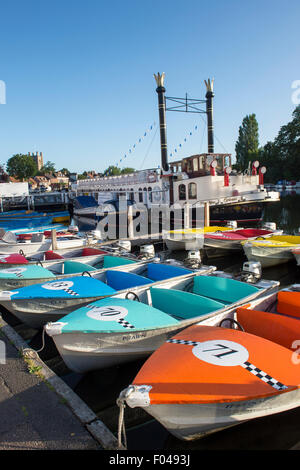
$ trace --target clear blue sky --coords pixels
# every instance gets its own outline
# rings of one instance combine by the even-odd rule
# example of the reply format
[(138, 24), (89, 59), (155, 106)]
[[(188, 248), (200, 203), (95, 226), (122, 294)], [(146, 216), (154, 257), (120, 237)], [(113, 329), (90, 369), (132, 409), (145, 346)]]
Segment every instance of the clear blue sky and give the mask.
[[(216, 137), (215, 151), (235, 153), (234, 149), (239, 127), (246, 114), (255, 113), (258, 121), (261, 145), (275, 138), (281, 126), (291, 120), (295, 105), (291, 102), (292, 82), (300, 79), (299, 59), (300, 55), (300, 0), (216, 0), (212, 3), (205, 0), (88, 0), (82, 1), (72, 0), (12, 0), (1, 4), (0, 53), (0, 79), (6, 83), (6, 104), (0, 105), (0, 163), (5, 163), (12, 154), (43, 151), (44, 161), (51, 160), (59, 170), (65, 166), (72, 171), (96, 170), (101, 171), (111, 164), (115, 164), (127, 153), (120, 166), (131, 166), (138, 169), (160, 165), (160, 155), (156, 85), (152, 74), (165, 71), (166, 95), (184, 97), (186, 92), (191, 98), (205, 99), (204, 79), (215, 78), (214, 121)], [(168, 153), (172, 153), (177, 148), (176, 159), (195, 153), (208, 151), (204, 115), (173, 113), (167, 112)], [(155, 121), (156, 127), (144, 137), (144, 133)], [(130, 154), (129, 150), (136, 143), (136, 149)]]

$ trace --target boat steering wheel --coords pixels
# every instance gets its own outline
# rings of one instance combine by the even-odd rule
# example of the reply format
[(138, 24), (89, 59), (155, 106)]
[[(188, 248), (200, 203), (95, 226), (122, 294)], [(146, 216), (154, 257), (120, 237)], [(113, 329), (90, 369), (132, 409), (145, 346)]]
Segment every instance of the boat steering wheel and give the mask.
[[(131, 291), (127, 292), (125, 297), (126, 299), (140, 302), (140, 300), (138, 296), (135, 292), (134, 292)], [(129, 297), (130, 295), (134, 297), (130, 299)]]
[(244, 332), (245, 332), (245, 330), (241, 324), (237, 321), (231, 318), (225, 318), (222, 320), (221, 321), (218, 326), (221, 327), (222, 325), (225, 321), (229, 321), (231, 325), (231, 328), (235, 330), (234, 325), (237, 325), (240, 330)]

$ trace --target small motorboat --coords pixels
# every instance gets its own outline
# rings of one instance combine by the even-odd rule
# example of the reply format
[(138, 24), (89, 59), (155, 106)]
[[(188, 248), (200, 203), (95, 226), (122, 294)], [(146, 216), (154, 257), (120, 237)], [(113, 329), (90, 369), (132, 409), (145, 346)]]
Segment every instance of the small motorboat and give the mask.
[[(32, 255), (38, 252), (50, 250), (52, 246), (52, 238), (46, 238), (45, 233), (34, 233), (30, 239), (18, 239), (15, 233), (9, 232), (1, 233), (0, 244), (0, 254), (4, 255), (9, 254), (22, 252), (25, 256)], [(83, 247), (89, 244), (99, 244), (99, 239), (92, 240), (79, 236), (72, 235), (70, 236), (65, 235), (57, 238), (57, 249)]]
[[(242, 242), (250, 240), (264, 239), (274, 235), (274, 231), (262, 229), (257, 229), (246, 228), (242, 229), (229, 231), (217, 231), (213, 233), (206, 233), (204, 236), (204, 246), (205, 252), (207, 256), (213, 256), (217, 255), (219, 256), (230, 253), (235, 252), (235, 253), (242, 252), (243, 250)], [(276, 233), (278, 235), (282, 233), (282, 230), (277, 230)]]
[[(3, 267), (7, 268), (25, 264), (34, 265), (42, 263), (42, 267), (48, 268), (52, 265), (58, 262), (58, 260), (72, 260), (93, 265), (97, 265), (103, 258), (103, 256), (109, 254), (111, 251), (87, 246), (88, 247), (79, 248), (75, 249), (71, 248), (60, 249), (55, 251), (49, 250), (45, 252), (38, 252), (30, 256), (25, 257), (21, 249), (19, 253), (15, 253), (4, 255), (0, 255), (0, 269)], [(126, 253), (126, 256), (136, 259), (133, 255)]]
[[(247, 283), (224, 277), (203, 274), (184, 279), (170, 281), (164, 285), (142, 287), (114, 295), (108, 298), (97, 301), (80, 308), (56, 322), (47, 324), (44, 329), (53, 339), (59, 352), (66, 364), (71, 370), (82, 373), (92, 370), (113, 366), (148, 356), (176, 332), (200, 321), (219, 321), (226, 316), (239, 305), (253, 301), (268, 290), (266, 282), (255, 286)], [(279, 286), (271, 282), (268, 285), (269, 289)]]
[(249, 261), (259, 261), (264, 269), (265, 268), (274, 266), (294, 260), (293, 250), (299, 248), (300, 248), (300, 236), (292, 235), (276, 235), (262, 240), (249, 240), (241, 243), (245, 254)]
[[(187, 279), (195, 275), (194, 271), (178, 266), (151, 261), (137, 264), (127, 264), (118, 268), (110, 269), (99, 272), (94, 271), (66, 277), (58, 281), (50, 281), (8, 291), (0, 291), (0, 304), (24, 323), (34, 328), (41, 328), (45, 323), (58, 320), (78, 308), (119, 292), (126, 292), (138, 286), (148, 286), (166, 282), (170, 279)], [(197, 273), (212, 272), (216, 267), (202, 267)]]
[(300, 375), (298, 350), (300, 334), (300, 285), (297, 285), (258, 299), (254, 310), (250, 305), (235, 309), (234, 313), (221, 321), (216, 316), (215, 323), (203, 321), (184, 330), (166, 341), (144, 364), (130, 386), (120, 394), (119, 403), (126, 403), (131, 407), (141, 407), (160, 422), (171, 433), (178, 438), (186, 440), (193, 440), (252, 419), (286, 411), (300, 406)]
[(40, 262), (34, 265), (20, 265), (12, 267), (0, 269), (0, 291), (19, 288), (49, 281), (58, 281), (68, 277), (68, 278), (88, 273), (93, 277), (97, 276), (106, 269), (113, 269), (134, 263), (136, 266), (145, 264), (145, 262), (119, 256), (104, 254), (96, 267), (76, 260), (58, 260), (54, 263), (49, 264), (47, 267)]

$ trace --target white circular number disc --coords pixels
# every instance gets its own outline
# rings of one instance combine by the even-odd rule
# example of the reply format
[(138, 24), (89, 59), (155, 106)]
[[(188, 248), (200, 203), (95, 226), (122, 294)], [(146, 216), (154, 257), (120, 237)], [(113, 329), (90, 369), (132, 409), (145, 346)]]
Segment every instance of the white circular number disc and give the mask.
[(108, 306), (98, 307), (96, 306), (87, 312), (87, 316), (91, 318), (96, 320), (107, 321), (117, 321), (124, 318), (128, 313), (128, 311), (126, 308), (116, 305), (117, 306), (110, 305), (112, 306)]
[(56, 281), (58, 282), (49, 283), (42, 285), (43, 288), (51, 290), (62, 290), (67, 289), (73, 286), (74, 283), (71, 281)]
[(192, 349), (193, 354), (199, 359), (211, 364), (221, 366), (235, 366), (240, 365), (247, 361), (249, 357), (249, 352), (245, 347), (238, 343), (226, 340), (219, 339), (221, 340), (212, 340), (200, 343)]

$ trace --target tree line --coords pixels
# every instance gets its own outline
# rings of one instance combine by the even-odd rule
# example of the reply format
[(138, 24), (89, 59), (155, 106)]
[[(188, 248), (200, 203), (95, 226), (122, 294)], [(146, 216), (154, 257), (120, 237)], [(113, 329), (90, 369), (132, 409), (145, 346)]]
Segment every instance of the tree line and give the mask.
[(291, 121), (281, 127), (274, 141), (269, 141), (263, 146), (259, 147), (259, 138), (258, 125), (255, 114), (248, 115), (243, 119), (242, 124), (239, 128), (239, 133), (235, 148), (236, 152), (236, 164), (232, 167), (239, 171), (243, 171), (251, 167), (253, 161), (258, 160), (261, 166), (268, 168), (264, 178), (265, 183), (277, 183), (279, 180), (300, 181), (300, 105), (298, 105), (293, 112)]
[[(54, 162), (49, 161), (39, 170), (36, 163), (31, 155), (18, 153), (9, 158), (6, 164), (6, 170), (4, 165), (0, 165), (0, 172), (2, 181), (7, 181), (9, 176), (14, 177), (21, 181), (25, 181), (36, 176), (54, 175), (58, 171), (67, 176), (69, 176), (71, 172), (67, 168), (63, 168), (60, 170), (56, 170)], [(102, 173), (98, 173), (97, 176), (112, 176), (134, 172), (136, 169), (128, 167), (121, 169), (116, 166), (111, 165)], [(85, 171), (77, 176), (80, 179), (86, 179), (91, 172)]]

